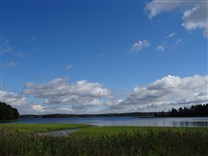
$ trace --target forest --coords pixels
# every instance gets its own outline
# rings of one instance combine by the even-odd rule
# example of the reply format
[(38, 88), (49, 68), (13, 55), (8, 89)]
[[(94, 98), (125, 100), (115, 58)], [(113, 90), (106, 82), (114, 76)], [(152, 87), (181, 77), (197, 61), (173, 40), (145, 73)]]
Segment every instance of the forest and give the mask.
[(185, 107), (184, 108), (180, 107), (179, 109), (171, 108), (173, 109), (167, 112), (161, 111), (163, 112), (136, 112), (122, 113), (118, 113), (100, 114), (50, 114), (36, 115), (32, 114), (22, 115), (19, 117), (24, 118), (58, 118), (77, 117), (123, 117), (127, 116), (134, 117), (141, 117), (145, 118), (150, 117), (150, 118), (155, 117), (197, 117), (208, 116), (208, 104), (202, 104), (198, 105), (193, 105), (189, 108)]
[(0, 102), (0, 121), (9, 120), (13, 120), (19, 118), (19, 113), (17, 109), (12, 107), (12, 106), (9, 105), (3, 102)]
[(155, 113), (155, 117), (201, 117), (208, 116), (208, 103), (206, 104), (196, 105), (192, 105), (190, 108), (184, 107), (183, 108), (181, 107), (178, 109), (173, 108), (173, 109), (167, 112), (163, 112)]
[(122, 113), (102, 114), (50, 114), (36, 115), (32, 114), (24, 115), (19, 115), (19, 114), (18, 110), (3, 102), (0, 102), (0, 120), (11, 120), (19, 118), (19, 117), (24, 118), (55, 118), (74, 117), (109, 117), (124, 116), (143, 117), (201, 117), (208, 116), (208, 102), (207, 104), (193, 105), (189, 108), (185, 107), (181, 107), (178, 109), (173, 108), (167, 112), (161, 111), (163, 112), (140, 112)]

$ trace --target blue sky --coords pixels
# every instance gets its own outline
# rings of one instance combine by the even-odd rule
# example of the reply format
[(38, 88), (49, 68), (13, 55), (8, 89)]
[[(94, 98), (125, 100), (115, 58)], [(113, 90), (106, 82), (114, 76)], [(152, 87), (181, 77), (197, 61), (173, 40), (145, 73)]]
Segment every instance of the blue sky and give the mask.
[[(34, 112), (38, 114), (45, 113), (98, 113), (109, 112), (154, 111), (167, 110), (173, 107), (188, 106), (192, 104), (208, 102), (207, 91), (207, 40), (208, 36), (207, 15), (207, 1), (166, 1), (162, 2), (158, 0), (148, 1), (52, 1), (20, 1), (1, 1), (1, 34), (2, 82), (1, 86), (2, 100), (15, 106), (24, 114)], [(148, 89), (156, 85), (155, 89)], [(167, 94), (158, 94), (163, 92)]]

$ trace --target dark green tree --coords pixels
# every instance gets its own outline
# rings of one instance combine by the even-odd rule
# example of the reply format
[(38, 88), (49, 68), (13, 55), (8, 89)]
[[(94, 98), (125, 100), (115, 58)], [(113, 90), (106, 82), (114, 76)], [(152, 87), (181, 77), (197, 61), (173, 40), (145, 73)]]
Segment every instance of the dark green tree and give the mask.
[(19, 113), (17, 109), (12, 107), (12, 106), (9, 105), (3, 102), (0, 102), (0, 120), (10, 120), (17, 119), (19, 117)]

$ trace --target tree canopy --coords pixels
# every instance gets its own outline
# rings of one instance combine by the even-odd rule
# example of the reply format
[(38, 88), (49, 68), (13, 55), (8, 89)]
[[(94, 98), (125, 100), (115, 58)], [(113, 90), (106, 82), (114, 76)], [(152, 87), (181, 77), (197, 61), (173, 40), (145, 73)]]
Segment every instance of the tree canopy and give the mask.
[(0, 120), (10, 120), (17, 119), (19, 117), (19, 113), (17, 109), (12, 107), (12, 106), (9, 105), (3, 102), (0, 102)]
[(193, 106), (193, 104), (190, 108), (184, 107), (185, 108), (180, 107), (178, 110), (173, 108), (173, 109), (168, 112), (155, 113), (155, 116), (158, 117), (193, 117), (208, 116), (208, 104), (205, 104), (201, 105), (197, 105)]

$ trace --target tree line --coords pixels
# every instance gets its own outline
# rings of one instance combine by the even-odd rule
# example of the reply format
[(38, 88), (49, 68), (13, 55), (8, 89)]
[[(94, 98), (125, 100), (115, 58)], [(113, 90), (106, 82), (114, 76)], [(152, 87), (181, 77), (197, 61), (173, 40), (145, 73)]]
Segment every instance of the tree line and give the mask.
[(181, 107), (178, 109), (173, 108), (173, 109), (167, 112), (136, 112), (122, 113), (118, 113), (100, 114), (51, 114), (33, 115), (35, 114), (22, 115), (19, 117), (24, 118), (58, 118), (77, 117), (129, 117), (127, 116), (133, 117), (137, 117), (141, 118), (141, 117), (145, 118), (150, 117), (199, 117), (208, 116), (208, 104), (199, 105), (194, 105), (189, 108), (185, 107)]
[(0, 102), (0, 120), (3, 120), (1, 121), (6, 120), (10, 120), (17, 119), (19, 117), (19, 113), (17, 109), (12, 107), (12, 106), (9, 105), (3, 102)]
[(155, 117), (199, 117), (208, 116), (208, 102), (207, 104), (196, 105), (194, 106), (193, 104), (190, 108), (184, 107), (183, 108), (181, 107), (178, 109), (174, 109), (174, 108), (171, 110), (167, 112), (163, 112), (155, 113)]
[(109, 117), (124, 116), (143, 117), (197, 117), (208, 116), (208, 104), (194, 105), (189, 108), (185, 107), (181, 107), (178, 109), (173, 108), (167, 112), (138, 112), (126, 113), (122, 113), (102, 114), (52, 114), (36, 115), (30, 114), (32, 115), (22, 115), (20, 116), (18, 110), (3, 102), (0, 102), (0, 120), (11, 120), (16, 119), (20, 117), (24, 118), (54, 118), (73, 117)]
[(60, 118), (77, 117), (84, 117), (82, 118), (89, 117), (154, 117), (154, 112), (133, 112), (129, 113), (116, 113), (100, 114), (50, 114), (36, 115), (32, 114), (22, 115), (19, 117), (24, 118)]

